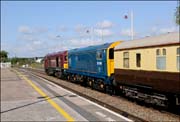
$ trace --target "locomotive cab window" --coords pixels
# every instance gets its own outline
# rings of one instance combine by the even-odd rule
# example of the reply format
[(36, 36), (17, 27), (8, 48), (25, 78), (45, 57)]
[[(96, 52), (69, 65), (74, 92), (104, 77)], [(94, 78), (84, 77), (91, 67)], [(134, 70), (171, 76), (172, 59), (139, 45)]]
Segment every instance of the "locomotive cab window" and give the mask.
[(114, 59), (114, 50), (115, 49), (111, 48), (109, 50), (109, 59)]
[(67, 56), (66, 57), (65, 55), (64, 60), (67, 61)]
[(177, 70), (179, 70), (180, 72), (180, 47), (178, 48), (177, 49)]
[(96, 58), (97, 60), (101, 60), (102, 58), (102, 52), (97, 52), (96, 54)]
[(136, 65), (137, 67), (141, 67), (141, 55), (142, 54), (138, 53), (136, 55)]

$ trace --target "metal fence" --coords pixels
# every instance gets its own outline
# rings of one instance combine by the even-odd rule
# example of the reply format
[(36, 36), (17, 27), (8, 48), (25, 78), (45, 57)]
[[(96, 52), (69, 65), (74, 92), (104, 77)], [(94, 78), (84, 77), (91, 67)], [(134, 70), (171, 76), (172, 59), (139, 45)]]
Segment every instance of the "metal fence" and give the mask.
[(10, 68), (11, 66), (11, 62), (8, 62), (4, 63), (0, 63), (0, 68)]

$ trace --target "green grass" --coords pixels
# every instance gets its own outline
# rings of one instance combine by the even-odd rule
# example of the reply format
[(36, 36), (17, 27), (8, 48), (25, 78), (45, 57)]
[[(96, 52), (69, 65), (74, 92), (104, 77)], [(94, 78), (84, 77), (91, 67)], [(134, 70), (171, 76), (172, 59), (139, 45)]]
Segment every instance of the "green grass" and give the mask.
[(30, 67), (40, 69), (44, 69), (44, 64), (42, 63), (32, 63), (30, 66)]

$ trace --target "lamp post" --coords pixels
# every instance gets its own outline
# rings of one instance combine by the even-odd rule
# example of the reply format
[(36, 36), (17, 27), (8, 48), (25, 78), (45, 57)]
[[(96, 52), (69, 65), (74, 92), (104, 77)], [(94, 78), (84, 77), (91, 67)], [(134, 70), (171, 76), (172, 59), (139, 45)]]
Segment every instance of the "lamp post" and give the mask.
[(130, 16), (131, 20), (131, 40), (135, 39), (134, 38), (134, 25), (133, 20), (134, 22), (133, 18), (134, 20), (133, 15), (133, 11), (131, 9), (131, 18)]
[(103, 38), (103, 27), (102, 29), (102, 34), (101, 32), (102, 36), (102, 41), (104, 41)]
[(62, 40), (61, 41), (61, 36), (59, 35), (55, 36), (60, 39), (61, 50), (63, 47), (63, 42), (61, 42)]
[[(133, 15), (133, 11), (131, 10), (130, 13), (128, 12), (128, 14), (124, 16), (125, 19), (128, 19), (128, 15), (130, 16), (130, 26), (132, 26), (130, 27), (131, 29), (130, 29), (131, 40), (133, 40), (134, 39), (134, 22), (133, 21), (134, 21), (134, 15)], [(129, 14), (130, 14), (130, 15)]]
[(94, 27), (93, 26), (91, 27), (87, 27), (91, 29), (87, 29), (86, 32), (87, 33), (92, 35), (90, 35), (91, 37), (90, 36), (92, 43), (94, 40), (94, 33), (95, 35), (94, 31)]

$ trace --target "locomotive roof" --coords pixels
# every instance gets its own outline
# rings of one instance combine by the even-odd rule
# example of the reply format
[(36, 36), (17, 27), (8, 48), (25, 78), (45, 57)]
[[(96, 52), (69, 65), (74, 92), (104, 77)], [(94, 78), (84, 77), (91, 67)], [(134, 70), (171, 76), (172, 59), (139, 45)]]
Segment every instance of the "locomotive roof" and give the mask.
[(164, 34), (156, 36), (149, 37), (145, 37), (145, 38), (127, 41), (122, 42), (122, 43), (115, 47), (115, 50), (120, 50), (127, 49), (138, 48), (149, 47), (153, 46), (152, 47), (156, 46), (165, 45), (180, 43), (179, 34), (179, 32), (171, 32), (173, 33)]
[(61, 51), (52, 53), (46, 55), (45, 57), (50, 57), (60, 55), (66, 53), (68, 51)]
[(74, 49), (68, 51), (68, 53), (75, 53), (87, 51), (96, 50), (105, 49), (109, 47), (112, 43), (107, 43), (99, 45), (94, 45), (82, 48), (78, 48)]

